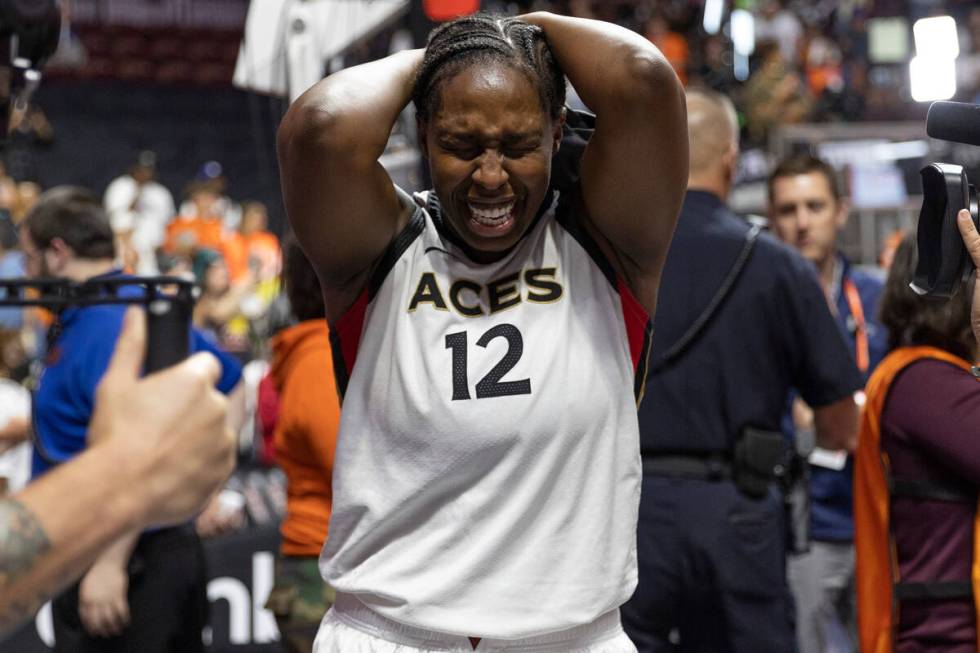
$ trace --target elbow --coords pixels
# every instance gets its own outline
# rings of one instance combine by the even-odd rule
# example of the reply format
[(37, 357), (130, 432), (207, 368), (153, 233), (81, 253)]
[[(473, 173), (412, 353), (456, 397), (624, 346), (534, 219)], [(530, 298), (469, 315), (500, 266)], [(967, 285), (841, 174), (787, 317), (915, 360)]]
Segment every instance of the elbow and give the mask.
[(684, 108), (684, 89), (674, 69), (664, 56), (656, 48), (652, 47), (633, 51), (628, 55), (624, 67), (624, 85), (634, 97), (658, 103), (669, 102), (680, 108)]
[(281, 159), (286, 159), (296, 154), (302, 155), (312, 149), (322, 151), (342, 151), (354, 142), (349, 136), (351, 131), (347, 126), (349, 122), (337, 93), (327, 88), (315, 87), (294, 102), (285, 115), (277, 131), (277, 148)]

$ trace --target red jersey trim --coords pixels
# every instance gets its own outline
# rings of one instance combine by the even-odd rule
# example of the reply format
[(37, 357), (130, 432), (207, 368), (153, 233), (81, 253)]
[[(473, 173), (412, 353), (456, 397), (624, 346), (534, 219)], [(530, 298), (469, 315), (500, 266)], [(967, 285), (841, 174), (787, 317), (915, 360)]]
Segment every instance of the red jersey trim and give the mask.
[(368, 302), (368, 290), (364, 289), (352, 306), (331, 325), (329, 329), (335, 377), (338, 391), (342, 400), (346, 391), (350, 376), (354, 368), (364, 324), (366, 309)]
[(629, 348), (635, 376), (635, 383), (634, 390), (637, 402), (642, 398), (646, 377), (648, 360), (651, 347), (653, 327), (649, 315), (635, 297), (622, 278), (617, 276), (616, 285), (621, 301)]

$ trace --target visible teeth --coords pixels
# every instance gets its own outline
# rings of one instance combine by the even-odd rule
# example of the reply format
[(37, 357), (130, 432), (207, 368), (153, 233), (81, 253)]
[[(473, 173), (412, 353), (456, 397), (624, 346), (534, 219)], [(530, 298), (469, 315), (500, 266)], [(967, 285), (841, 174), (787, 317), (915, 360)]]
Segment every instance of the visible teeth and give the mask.
[(471, 204), (468, 205), (472, 215), (478, 220), (499, 220), (509, 215), (514, 207), (514, 203), (508, 204), (493, 208), (485, 208), (477, 207)]

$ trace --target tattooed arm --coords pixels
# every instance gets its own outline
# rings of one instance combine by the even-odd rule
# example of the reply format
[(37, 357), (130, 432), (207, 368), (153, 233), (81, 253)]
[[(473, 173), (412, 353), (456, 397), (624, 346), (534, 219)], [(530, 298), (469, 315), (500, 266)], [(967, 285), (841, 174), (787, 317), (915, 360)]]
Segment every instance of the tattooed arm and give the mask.
[(119, 447), (111, 447), (107, 444), (84, 453), (68, 464), (62, 465), (26, 488), (14, 497), (0, 501), (0, 633), (31, 616), (46, 599), (80, 576), (113, 538), (138, 522), (139, 508), (126, 490), (118, 473), (129, 465)]
[(0, 501), (0, 635), (34, 613), (42, 602), (82, 575), (102, 551), (122, 535), (152, 524), (168, 524), (186, 520), (199, 511), (230, 473), (234, 464), (234, 437), (225, 424), (226, 399), (213, 387), (221, 372), (215, 358), (204, 352), (164, 371), (139, 379), (145, 347), (145, 317), (139, 309), (129, 310), (110, 365), (97, 391), (95, 410), (89, 430), (90, 448), (69, 462), (60, 465), (16, 495)]

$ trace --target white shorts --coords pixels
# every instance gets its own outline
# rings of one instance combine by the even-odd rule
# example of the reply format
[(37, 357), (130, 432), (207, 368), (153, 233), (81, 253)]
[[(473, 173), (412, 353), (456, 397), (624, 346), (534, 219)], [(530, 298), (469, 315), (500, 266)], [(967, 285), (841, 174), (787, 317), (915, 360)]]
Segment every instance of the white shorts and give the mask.
[[(474, 651), (469, 638), (415, 628), (390, 620), (370, 610), (353, 596), (338, 593), (336, 602), (324, 617), (318, 632), (312, 653), (461, 653)], [(621, 627), (618, 610), (613, 610), (589, 624), (546, 635), (517, 640), (482, 639), (475, 650), (481, 652), (561, 653), (636, 653), (636, 649)]]

